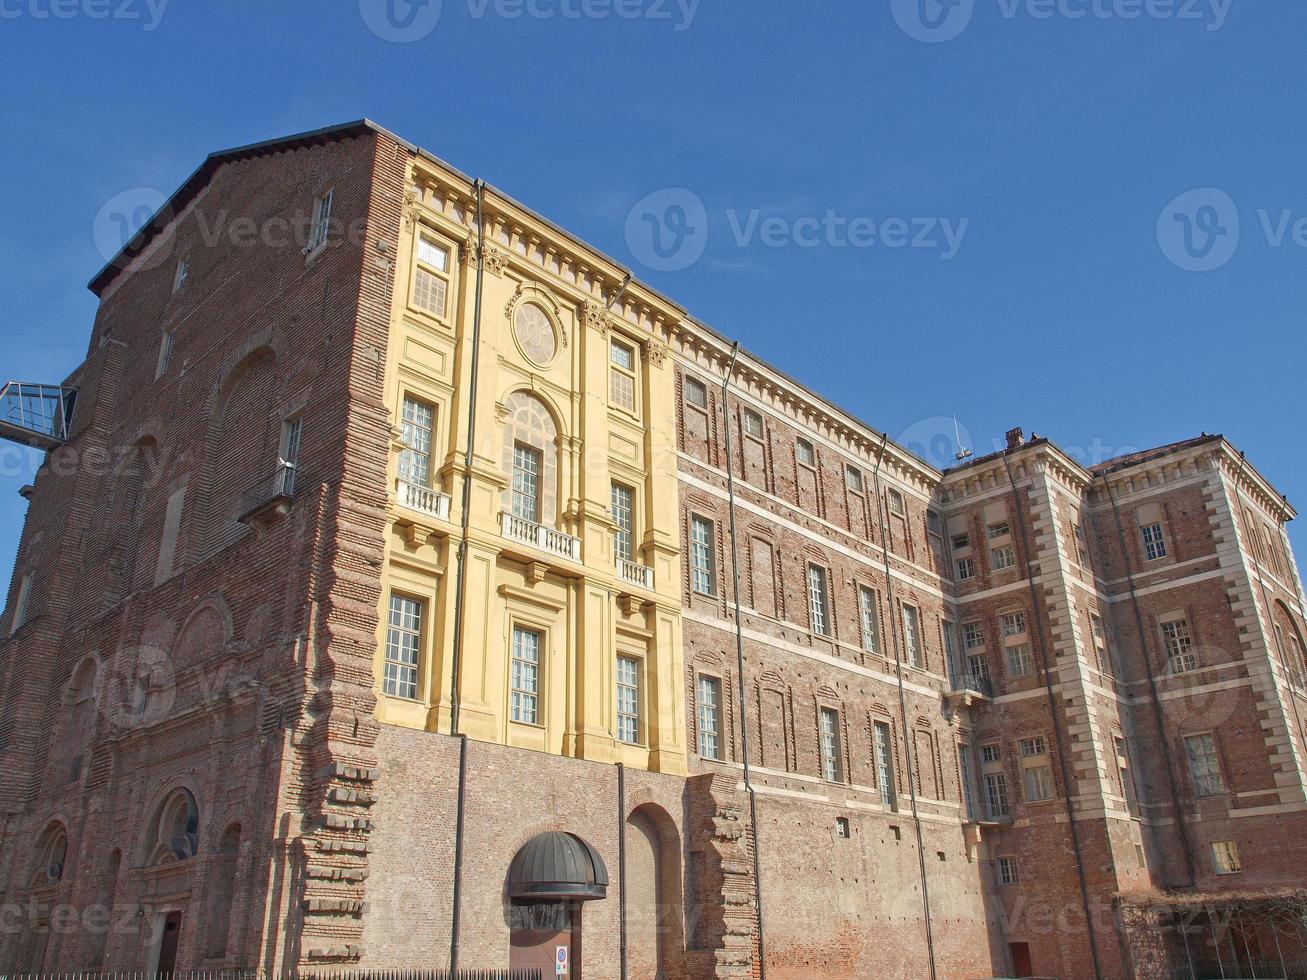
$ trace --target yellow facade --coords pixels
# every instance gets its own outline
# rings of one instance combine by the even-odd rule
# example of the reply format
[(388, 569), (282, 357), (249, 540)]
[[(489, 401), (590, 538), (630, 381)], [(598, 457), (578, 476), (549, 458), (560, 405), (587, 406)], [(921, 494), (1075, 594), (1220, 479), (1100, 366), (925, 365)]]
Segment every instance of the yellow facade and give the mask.
[[(670, 773), (686, 772), (673, 367), (662, 334), (681, 314), (650, 295), (620, 292), (621, 270), (488, 189), (482, 201), (486, 227), (459, 693), (459, 730), (472, 738)], [(450, 732), (458, 550), (473, 368), (472, 357), (476, 283), (475, 189), (460, 177), (421, 157), (413, 165), (395, 268), (395, 292), (385, 370), (385, 396), (391, 413), (390, 502), (376, 662), (377, 717), (385, 723)], [(619, 555), (618, 515), (630, 494), (629, 561)]]

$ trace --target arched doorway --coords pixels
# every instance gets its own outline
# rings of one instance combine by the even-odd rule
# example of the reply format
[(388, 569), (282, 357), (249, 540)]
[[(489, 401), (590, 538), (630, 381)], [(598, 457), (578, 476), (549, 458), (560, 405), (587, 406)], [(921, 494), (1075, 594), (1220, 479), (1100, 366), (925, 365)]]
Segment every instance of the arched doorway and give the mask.
[(510, 968), (515, 969), (540, 969), (543, 975), (579, 980), (582, 976), (582, 910), (584, 902), (607, 897), (608, 875), (605, 864), (593, 847), (577, 835), (556, 831), (539, 834), (523, 845), (509, 866), (507, 889), (510, 906)]

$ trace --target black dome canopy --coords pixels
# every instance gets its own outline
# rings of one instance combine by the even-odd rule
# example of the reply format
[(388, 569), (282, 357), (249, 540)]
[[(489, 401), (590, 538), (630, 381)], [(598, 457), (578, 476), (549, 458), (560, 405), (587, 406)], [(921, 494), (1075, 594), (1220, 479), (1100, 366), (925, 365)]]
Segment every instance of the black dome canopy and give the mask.
[(553, 831), (539, 834), (522, 846), (512, 860), (508, 874), (508, 894), (514, 898), (574, 898), (584, 900), (605, 898), (608, 882), (608, 873), (602, 858), (589, 843), (575, 834)]

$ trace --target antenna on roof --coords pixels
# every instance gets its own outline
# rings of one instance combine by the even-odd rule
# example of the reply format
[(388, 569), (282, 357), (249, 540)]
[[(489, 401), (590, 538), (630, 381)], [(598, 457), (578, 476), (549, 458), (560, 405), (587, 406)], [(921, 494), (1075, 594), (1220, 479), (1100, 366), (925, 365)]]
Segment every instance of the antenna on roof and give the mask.
[(973, 453), (970, 449), (966, 448), (961, 445), (960, 432), (960, 428), (955, 414), (953, 418), (955, 429), (955, 443), (958, 447), (958, 451), (955, 454), (955, 459), (960, 462), (972, 457)]

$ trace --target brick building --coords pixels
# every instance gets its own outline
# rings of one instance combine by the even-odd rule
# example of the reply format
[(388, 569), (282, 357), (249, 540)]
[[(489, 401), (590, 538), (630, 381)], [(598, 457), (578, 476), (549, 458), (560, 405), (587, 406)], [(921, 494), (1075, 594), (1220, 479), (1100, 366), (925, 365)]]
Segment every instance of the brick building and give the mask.
[(1302, 583), (1283, 527), (1295, 512), (1225, 438), (1207, 435), (1085, 469), (1045, 438), (1010, 432), (1006, 450), (941, 472), (707, 327), (607, 258), (516, 202), (364, 121), (212, 155), (92, 286), (101, 301), (86, 360), (60, 387), (76, 397), (69, 431), (38, 436), (51, 449), (32, 489), (0, 646), (0, 970), (412, 968), (549, 964), (565, 946), (572, 977), (1169, 976), (1174, 969), (1303, 959), (1302, 935), (1267, 925), (1302, 895), (1307, 846), (1307, 694)]

